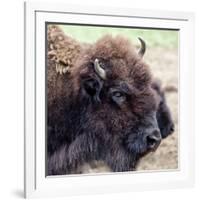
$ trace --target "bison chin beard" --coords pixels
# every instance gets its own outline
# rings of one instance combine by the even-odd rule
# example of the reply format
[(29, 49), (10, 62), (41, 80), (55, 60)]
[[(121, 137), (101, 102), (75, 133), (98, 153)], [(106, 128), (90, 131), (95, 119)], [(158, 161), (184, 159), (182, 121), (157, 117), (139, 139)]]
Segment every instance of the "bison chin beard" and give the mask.
[[(159, 130), (157, 129), (144, 129), (146, 130), (141, 130), (136, 133), (132, 133), (128, 135), (124, 141), (125, 148), (126, 148), (128, 152), (129, 152), (136, 162), (142, 157), (144, 156), (150, 152), (152, 152), (156, 151), (156, 150), (160, 144), (161, 140), (161, 135)], [(137, 163), (133, 164), (136, 165), (136, 164)]]

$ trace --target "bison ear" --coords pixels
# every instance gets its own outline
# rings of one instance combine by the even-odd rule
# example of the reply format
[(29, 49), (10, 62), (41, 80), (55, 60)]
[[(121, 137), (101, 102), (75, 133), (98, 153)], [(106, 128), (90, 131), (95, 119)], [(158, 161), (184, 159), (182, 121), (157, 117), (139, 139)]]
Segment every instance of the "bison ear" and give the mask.
[(92, 78), (84, 80), (83, 85), (84, 89), (86, 92), (91, 98), (97, 102), (100, 102), (100, 98), (99, 95), (102, 88), (102, 84), (100, 80), (99, 82), (99, 80), (94, 78)]

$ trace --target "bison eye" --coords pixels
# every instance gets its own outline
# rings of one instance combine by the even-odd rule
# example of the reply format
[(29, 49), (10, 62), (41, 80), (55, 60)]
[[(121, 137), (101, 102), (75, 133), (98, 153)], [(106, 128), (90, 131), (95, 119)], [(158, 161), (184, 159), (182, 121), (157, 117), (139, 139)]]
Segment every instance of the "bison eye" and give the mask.
[(113, 96), (117, 97), (118, 98), (122, 97), (123, 95), (124, 97), (124, 94), (120, 92), (114, 92)]
[(112, 93), (112, 100), (118, 104), (119, 104), (123, 103), (126, 99), (126, 95), (122, 92), (120, 91), (116, 91)]

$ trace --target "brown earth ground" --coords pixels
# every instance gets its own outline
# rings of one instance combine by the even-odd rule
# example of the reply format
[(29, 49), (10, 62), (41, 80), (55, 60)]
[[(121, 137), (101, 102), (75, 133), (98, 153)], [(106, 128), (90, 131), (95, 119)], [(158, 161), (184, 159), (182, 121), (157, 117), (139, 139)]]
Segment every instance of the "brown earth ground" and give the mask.
[[(162, 81), (162, 85), (166, 90), (166, 94), (167, 102), (169, 106), (172, 113), (173, 118), (175, 125), (175, 129), (174, 133), (162, 141), (158, 149), (154, 152), (149, 154), (142, 158), (137, 168), (138, 171), (145, 170), (157, 170), (178, 169), (178, 53), (177, 49), (153, 48), (149, 48), (144, 57), (144, 59), (149, 65), (152, 71), (153, 76), (161, 80)], [(101, 162), (94, 162), (90, 164), (85, 164), (78, 169), (77, 173), (85, 173), (108, 172), (111, 170)]]

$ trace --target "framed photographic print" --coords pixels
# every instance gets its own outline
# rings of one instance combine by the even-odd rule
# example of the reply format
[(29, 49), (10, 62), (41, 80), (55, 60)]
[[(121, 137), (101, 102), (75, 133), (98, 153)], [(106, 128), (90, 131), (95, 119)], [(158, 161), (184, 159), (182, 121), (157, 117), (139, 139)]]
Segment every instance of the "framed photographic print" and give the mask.
[(25, 197), (30, 197), (76, 195), (161, 189), (192, 186), (194, 182), (194, 88), (194, 28), (193, 22), (194, 18), (193, 13), (149, 11), (124, 9), (88, 7), (58, 3), (38, 3), (30, 2), (25, 4), (25, 134)]

